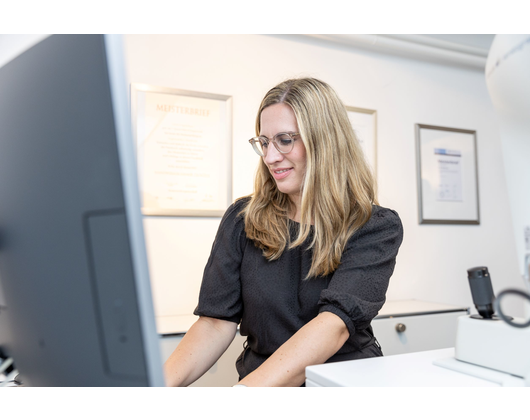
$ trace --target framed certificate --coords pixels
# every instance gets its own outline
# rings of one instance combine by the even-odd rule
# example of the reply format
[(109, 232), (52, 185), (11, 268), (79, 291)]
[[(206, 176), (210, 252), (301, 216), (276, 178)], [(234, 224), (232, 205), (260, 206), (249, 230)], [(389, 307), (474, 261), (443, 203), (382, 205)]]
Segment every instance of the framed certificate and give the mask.
[(346, 107), (350, 121), (360, 143), (365, 155), (366, 160), (371, 168), (375, 177), (377, 178), (377, 111), (368, 109), (346, 106)]
[(418, 186), (418, 208), (420, 224), (480, 224), (479, 207), (477, 156), (476, 131), (426, 125), (416, 123), (417, 182)]
[(232, 101), (230, 96), (204, 93), (138, 84), (131, 84), (131, 111), (136, 148), (142, 211), (144, 215), (171, 216), (222, 216), (232, 200), (232, 114)]

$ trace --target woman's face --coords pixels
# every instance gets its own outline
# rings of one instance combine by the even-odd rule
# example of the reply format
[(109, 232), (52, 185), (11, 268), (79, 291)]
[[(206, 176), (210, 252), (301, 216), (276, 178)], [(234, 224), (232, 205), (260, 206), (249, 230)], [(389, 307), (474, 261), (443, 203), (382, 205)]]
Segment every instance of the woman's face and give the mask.
[[(306, 150), (299, 134), (295, 138), (293, 150), (286, 154), (280, 153), (273, 144), (269, 144), (266, 155), (263, 159), (275, 181), (279, 190), (283, 193), (288, 194), (292, 201), (297, 205), (300, 203), (302, 184), (306, 169)], [(261, 129), (260, 135), (272, 139), (277, 133), (295, 133), (299, 132), (296, 118), (292, 109), (288, 104), (280, 103), (265, 108), (262, 112), (260, 118)]]

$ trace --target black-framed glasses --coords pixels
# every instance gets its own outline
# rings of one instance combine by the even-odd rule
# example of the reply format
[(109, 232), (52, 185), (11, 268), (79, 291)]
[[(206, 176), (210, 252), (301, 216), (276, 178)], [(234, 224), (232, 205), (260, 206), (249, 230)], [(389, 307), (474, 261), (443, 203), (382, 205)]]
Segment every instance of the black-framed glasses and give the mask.
[(255, 151), (258, 155), (263, 157), (266, 156), (269, 144), (272, 142), (277, 150), (281, 153), (284, 154), (290, 153), (293, 149), (294, 145), (294, 137), (300, 134), (298, 132), (292, 133), (285, 132), (276, 134), (271, 140), (264, 136), (253, 137), (249, 141)]

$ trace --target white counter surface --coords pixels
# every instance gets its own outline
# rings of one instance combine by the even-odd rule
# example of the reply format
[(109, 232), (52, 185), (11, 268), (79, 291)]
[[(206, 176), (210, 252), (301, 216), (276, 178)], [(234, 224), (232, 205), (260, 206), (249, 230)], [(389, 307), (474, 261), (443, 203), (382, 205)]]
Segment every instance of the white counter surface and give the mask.
[(372, 387), (492, 387), (499, 386), (499, 384), (450, 370), (443, 367), (433, 365), (433, 360), (445, 359), (454, 356), (454, 348), (448, 348), (429, 351), (381, 357), (311, 366), (306, 369), (306, 379), (318, 386)]

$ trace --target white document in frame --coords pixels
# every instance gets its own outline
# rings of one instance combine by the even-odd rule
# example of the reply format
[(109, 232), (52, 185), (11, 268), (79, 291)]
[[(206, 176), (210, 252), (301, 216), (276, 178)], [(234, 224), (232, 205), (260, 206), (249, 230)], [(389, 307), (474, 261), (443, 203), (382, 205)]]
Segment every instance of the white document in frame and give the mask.
[(436, 197), (437, 201), (463, 201), (462, 186), (462, 155), (461, 151), (438, 148), (434, 148), (434, 152), (437, 163), (439, 179)]
[(138, 102), (142, 106), (140, 115), (143, 119), (139, 125), (139, 153), (141, 157), (142, 189), (143, 206), (153, 208), (178, 209), (215, 209), (223, 207), (225, 197), (218, 177), (220, 161), (218, 157), (222, 154), (219, 132), (222, 121), (219, 101), (210, 99), (149, 92)]

